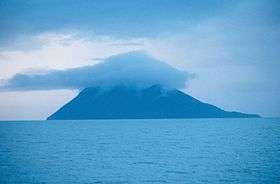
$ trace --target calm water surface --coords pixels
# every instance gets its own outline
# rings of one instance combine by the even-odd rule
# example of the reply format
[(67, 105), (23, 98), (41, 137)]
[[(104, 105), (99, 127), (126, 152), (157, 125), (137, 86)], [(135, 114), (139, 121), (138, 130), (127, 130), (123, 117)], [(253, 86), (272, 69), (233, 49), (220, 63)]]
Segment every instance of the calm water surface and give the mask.
[(199, 183), (240, 183), (244, 184), (255, 183), (280, 183), (280, 119), (199, 119), (175, 120), (115, 120), (65, 121), (36, 121), (14, 122), (0, 122), (0, 183), (98, 183), (102, 184), (141, 183), (188, 183), (192, 184)]

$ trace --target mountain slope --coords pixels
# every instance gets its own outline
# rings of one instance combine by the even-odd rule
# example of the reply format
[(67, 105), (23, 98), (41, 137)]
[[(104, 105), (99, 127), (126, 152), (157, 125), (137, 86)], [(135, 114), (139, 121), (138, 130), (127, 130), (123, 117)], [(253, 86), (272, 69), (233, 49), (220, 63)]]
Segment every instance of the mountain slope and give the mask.
[(254, 115), (235, 112), (227, 112), (217, 107), (200, 101), (178, 90), (167, 90), (158, 84), (141, 90), (123, 86), (119, 86), (106, 90), (98, 88), (87, 88), (80, 92), (80, 94), (49, 117), (47, 118), (48, 120), (59, 119), (121, 119), (166, 118), (222, 118), (245, 117), (259, 117), (258, 115)]

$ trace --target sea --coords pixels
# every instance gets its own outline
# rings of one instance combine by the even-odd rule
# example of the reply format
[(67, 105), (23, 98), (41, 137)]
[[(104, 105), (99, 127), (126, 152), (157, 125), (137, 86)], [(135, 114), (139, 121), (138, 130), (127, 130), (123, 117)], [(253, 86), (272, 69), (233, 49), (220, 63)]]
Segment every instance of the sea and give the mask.
[(129, 183), (136, 184), (163, 184), (167, 183), (182, 184), (198, 184), (202, 183), (219, 184), (237, 183), (242, 184), (269, 184), (280, 183), (280, 118), (251, 118), (247, 119), (161, 119), (153, 120), (149, 119), (137, 120), (85, 120), (53, 121), (0, 121), (0, 183), (37, 184), (49, 183), (56, 184), (62, 183), (79, 184), (125, 184)]

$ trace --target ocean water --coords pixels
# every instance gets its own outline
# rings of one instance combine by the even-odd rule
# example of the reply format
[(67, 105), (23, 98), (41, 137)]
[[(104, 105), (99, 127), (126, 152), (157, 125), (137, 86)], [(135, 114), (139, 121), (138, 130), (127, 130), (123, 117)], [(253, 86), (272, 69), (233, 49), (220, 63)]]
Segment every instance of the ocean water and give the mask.
[(267, 184), (280, 183), (280, 119), (180, 119), (158, 120), (129, 120), (45, 121), (0, 122), (0, 183), (77, 183), (81, 184), (88, 183), (110, 184), (137, 183), (180, 183), (184, 184), (207, 183), (231, 183), (254, 184), (263, 183)]

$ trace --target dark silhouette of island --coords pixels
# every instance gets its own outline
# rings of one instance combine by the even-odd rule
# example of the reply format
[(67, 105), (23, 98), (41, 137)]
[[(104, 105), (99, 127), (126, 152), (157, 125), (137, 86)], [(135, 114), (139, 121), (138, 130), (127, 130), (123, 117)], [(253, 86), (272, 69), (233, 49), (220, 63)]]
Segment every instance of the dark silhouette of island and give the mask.
[(86, 88), (79, 93), (77, 97), (76, 97), (53, 114), (46, 119), (51, 120), (97, 119), (144, 119), (177, 118), (251, 118), (260, 117), (259, 115), (253, 114), (248, 114), (237, 112), (231, 112), (225, 111), (213, 105), (202, 102), (176, 89), (166, 89), (160, 85), (155, 85), (143, 89), (139, 89), (132, 87), (122, 86), (120, 85), (115, 87), (105, 89), (92, 87)]

